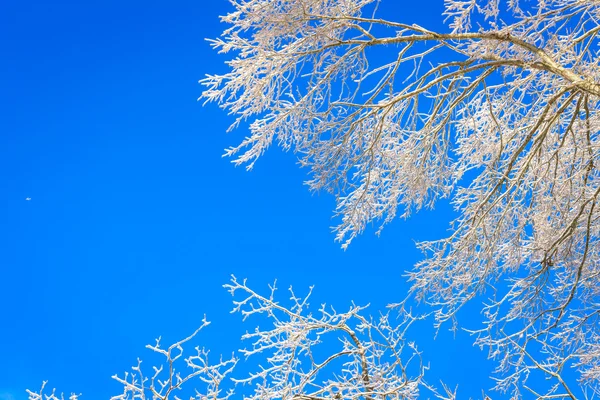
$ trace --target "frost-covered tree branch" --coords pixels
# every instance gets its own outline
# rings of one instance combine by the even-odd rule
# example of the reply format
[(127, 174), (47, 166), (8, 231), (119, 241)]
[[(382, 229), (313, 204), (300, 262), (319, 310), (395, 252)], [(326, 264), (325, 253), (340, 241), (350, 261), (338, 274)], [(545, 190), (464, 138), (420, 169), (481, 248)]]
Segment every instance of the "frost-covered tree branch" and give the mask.
[(145, 346), (165, 358), (165, 362), (159, 366), (152, 366), (153, 371), (150, 377), (145, 376), (141, 367), (141, 360), (132, 368), (133, 372), (124, 374), (122, 378), (117, 375), (112, 376), (115, 380), (123, 385), (123, 394), (110, 398), (114, 400), (144, 399), (161, 400), (177, 399), (178, 391), (182, 390), (188, 381), (202, 382), (203, 388), (199, 388), (197, 382), (194, 389), (196, 394), (194, 398), (200, 399), (225, 400), (231, 396), (232, 392), (224, 392), (221, 387), (225, 377), (231, 373), (237, 361), (235, 357), (225, 360), (221, 359), (217, 364), (210, 364), (208, 358), (209, 352), (203, 348), (195, 347), (195, 353), (183, 359), (186, 367), (183, 375), (179, 370), (177, 361), (183, 357), (183, 346), (190, 341), (203, 329), (210, 324), (205, 318), (202, 325), (191, 335), (173, 344), (166, 348), (162, 348), (160, 344), (160, 338), (156, 340), (156, 344)]
[(298, 297), (290, 287), (291, 306), (285, 307), (275, 301), (275, 286), (271, 287), (270, 296), (262, 296), (246, 286), (245, 281), (241, 282), (233, 278), (232, 282), (225, 286), (234, 296), (238, 295), (241, 299), (234, 301), (234, 311), (242, 314), (244, 319), (259, 314), (266, 314), (274, 322), (270, 329), (257, 329), (244, 335), (242, 339), (251, 341), (251, 346), (240, 351), (247, 358), (260, 353), (266, 357), (266, 365), (259, 371), (243, 379), (236, 379), (236, 383), (254, 383), (255, 391), (248, 399), (280, 398), (285, 399), (360, 399), (369, 400), (392, 398), (417, 399), (421, 389), (434, 390), (423, 381), (425, 367), (414, 343), (407, 341), (405, 332), (415, 319), (408, 313), (403, 313), (401, 319), (392, 318), (388, 313), (372, 319), (362, 315), (366, 307), (352, 305), (347, 312), (339, 312), (323, 304), (312, 313), (308, 302), (310, 295)]
[(436, 307), (438, 324), (453, 320), (463, 305), (484, 290), (494, 296), (484, 307), (484, 327), (474, 332), (477, 344), (487, 347), (498, 361), (498, 388), (518, 394), (532, 368), (547, 375), (559, 385), (538, 396), (570, 396), (557, 377), (564, 368), (577, 367), (582, 384), (596, 390), (600, 384), (600, 215), (597, 204), (599, 193), (600, 67), (599, 62), (600, 2), (596, 0), (545, 0), (522, 2), (515, 0), (445, 0), (447, 31), (437, 32), (405, 21), (397, 22), (376, 17), (377, 3), (372, 0), (234, 0), (232, 12), (222, 18), (229, 28), (211, 44), (222, 53), (233, 53), (227, 74), (206, 76), (203, 100), (214, 101), (237, 117), (233, 127), (248, 120), (251, 135), (225, 153), (249, 169), (274, 141), (298, 154), (302, 165), (310, 169), (309, 187), (313, 190), (326, 190), (338, 196), (336, 237), (345, 247), (373, 221), (382, 226), (399, 216), (404, 218), (447, 197), (459, 213), (449, 237), (419, 244), (426, 257), (410, 275), (415, 297)]
[[(44, 381), (41, 386), (40, 390), (36, 392), (30, 390), (26, 390), (29, 400), (65, 400), (64, 394), (57, 395), (56, 391), (54, 388), (50, 394), (45, 393), (45, 388), (47, 384), (47, 381)], [(80, 396), (73, 393), (68, 397), (68, 400), (78, 400)]]
[[(162, 347), (159, 340), (146, 347), (165, 361), (147, 370), (143, 370), (141, 360), (127, 374), (112, 376), (123, 388), (123, 393), (111, 398), (115, 400), (141, 399), (163, 400), (187, 398), (201, 400), (220, 400), (232, 397), (253, 400), (281, 399), (296, 400), (352, 399), (371, 400), (398, 399), (417, 399), (424, 391), (429, 396), (441, 399), (454, 399), (454, 392), (442, 384), (441, 391), (424, 381), (425, 366), (415, 344), (407, 339), (406, 331), (416, 319), (409, 312), (380, 314), (377, 318), (365, 316), (365, 307), (353, 305), (344, 313), (323, 304), (319, 307), (310, 307), (309, 300), (312, 287), (307, 296), (299, 297), (289, 288), (289, 301), (281, 303), (275, 299), (276, 285), (270, 286), (270, 293), (265, 297), (250, 288), (243, 282), (233, 277), (225, 287), (234, 297), (234, 312), (242, 315), (244, 320), (253, 319), (261, 323), (241, 337), (249, 345), (238, 351), (245, 360), (241, 361), (234, 356), (211, 364), (208, 351), (198, 347), (185, 358), (184, 350), (209, 323), (206, 319), (193, 334), (167, 347)], [(49, 396), (43, 395), (44, 384), (39, 392), (28, 391), (30, 400), (63, 400), (53, 394)], [(238, 363), (245, 363), (244, 372), (235, 371)], [(68, 399), (76, 400), (78, 396), (73, 395)]]

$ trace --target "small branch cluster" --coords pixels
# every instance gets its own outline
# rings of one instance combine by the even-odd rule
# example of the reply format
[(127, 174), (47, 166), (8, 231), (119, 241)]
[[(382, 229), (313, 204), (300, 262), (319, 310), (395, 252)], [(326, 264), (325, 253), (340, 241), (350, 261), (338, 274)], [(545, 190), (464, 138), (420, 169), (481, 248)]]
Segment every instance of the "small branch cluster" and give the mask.
[[(221, 386), (225, 377), (231, 373), (237, 361), (235, 357), (225, 360), (221, 360), (216, 364), (210, 364), (208, 358), (209, 352), (203, 348), (195, 347), (195, 353), (183, 359), (183, 345), (190, 341), (203, 329), (210, 324), (205, 318), (202, 325), (191, 335), (165, 348), (160, 347), (160, 337), (154, 345), (146, 345), (147, 348), (164, 357), (165, 363), (158, 366), (152, 366), (153, 373), (149, 379), (142, 373), (141, 360), (138, 359), (138, 364), (132, 368), (133, 372), (125, 373), (122, 378), (117, 375), (112, 376), (116, 381), (122, 384), (124, 389), (122, 394), (111, 398), (113, 400), (128, 400), (139, 399), (166, 400), (170, 399), (179, 400), (178, 393), (188, 381), (194, 380), (202, 382), (203, 388), (195, 387), (195, 395), (189, 399), (206, 400), (226, 400), (231, 396), (231, 392), (223, 393)], [(178, 369), (178, 359), (185, 361), (185, 367), (183, 375)]]
[[(54, 388), (50, 394), (44, 394), (44, 390), (47, 384), (47, 381), (43, 381), (40, 389), (37, 393), (30, 390), (25, 390), (28, 394), (28, 400), (65, 400), (64, 394), (57, 395)], [(68, 397), (68, 400), (78, 400), (80, 396), (73, 393)]]
[(415, 344), (405, 339), (405, 332), (415, 319), (408, 313), (403, 313), (401, 319), (392, 321), (387, 313), (375, 319), (362, 316), (365, 307), (352, 305), (347, 312), (338, 312), (324, 304), (319, 307), (315, 316), (310, 312), (309, 303), (310, 291), (306, 297), (298, 297), (290, 287), (290, 307), (281, 306), (274, 298), (276, 287), (272, 285), (270, 295), (265, 297), (255, 292), (234, 277), (226, 287), (233, 295), (240, 294), (242, 299), (234, 301), (234, 311), (242, 314), (245, 319), (258, 314), (266, 314), (273, 323), (271, 329), (258, 329), (245, 334), (242, 339), (252, 341), (251, 347), (240, 351), (247, 358), (259, 354), (267, 360), (260, 370), (242, 379), (235, 379), (237, 383), (254, 384), (255, 390), (247, 399), (253, 400), (277, 398), (288, 399), (363, 399), (368, 400), (393, 398), (418, 399), (420, 389), (431, 389), (423, 380), (425, 368)]
[[(250, 347), (239, 350), (246, 361), (247, 375), (236, 376), (234, 368), (240, 361), (235, 357), (212, 364), (208, 361), (208, 351), (197, 347), (191, 355), (184, 357), (184, 348), (203, 329), (210, 324), (206, 320), (192, 335), (165, 348), (160, 345), (160, 339), (147, 347), (162, 358), (165, 362), (151, 368), (152, 374), (144, 373), (141, 361), (122, 376), (116, 375), (112, 378), (123, 386), (123, 393), (110, 399), (117, 400), (179, 400), (189, 392), (189, 400), (225, 400), (234, 395), (250, 400), (284, 399), (295, 400), (355, 399), (372, 400), (399, 399), (417, 399), (423, 390), (440, 399), (453, 399), (456, 394), (443, 384), (440, 392), (424, 381), (425, 366), (415, 344), (407, 340), (405, 332), (416, 319), (407, 311), (392, 319), (388, 313), (375, 318), (364, 316), (365, 307), (352, 305), (347, 312), (339, 312), (323, 304), (312, 311), (309, 302), (310, 293), (304, 297), (299, 297), (290, 289), (290, 306), (284, 306), (275, 300), (275, 285), (271, 286), (270, 294), (264, 297), (251, 289), (243, 282), (233, 277), (225, 287), (234, 297), (234, 312), (241, 314), (244, 319), (261, 317), (270, 327), (258, 328), (243, 335), (242, 339), (251, 342)], [(29, 392), (31, 400), (59, 400), (54, 394), (42, 398), (42, 393)], [(73, 395), (68, 400), (77, 400), (77, 396)]]

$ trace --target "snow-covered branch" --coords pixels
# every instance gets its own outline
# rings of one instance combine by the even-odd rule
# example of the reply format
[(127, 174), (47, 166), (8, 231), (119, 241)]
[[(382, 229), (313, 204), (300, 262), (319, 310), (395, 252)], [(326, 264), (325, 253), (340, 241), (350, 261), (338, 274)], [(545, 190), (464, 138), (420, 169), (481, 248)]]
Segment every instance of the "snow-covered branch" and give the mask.
[[(600, 215), (597, 205), (600, 188), (600, 93), (599, 36), (600, 2), (596, 0), (541, 0), (533, 2), (485, 0), (446, 0), (444, 17), (449, 25), (447, 32), (438, 32), (404, 21), (396, 22), (375, 16), (377, 5), (373, 0), (237, 0), (223, 20), (229, 27), (211, 44), (221, 52), (234, 54), (226, 74), (208, 76), (200, 82), (206, 87), (201, 99), (213, 101), (237, 117), (234, 127), (247, 120), (251, 134), (239, 145), (226, 151), (235, 163), (250, 168), (274, 141), (299, 155), (301, 164), (310, 170), (309, 188), (336, 193), (339, 223), (334, 232), (344, 248), (373, 221), (383, 226), (399, 216), (406, 218), (419, 209), (433, 207), (440, 198), (449, 198), (459, 214), (449, 237), (419, 244), (426, 257), (410, 274), (415, 297), (435, 307), (438, 324), (454, 320), (464, 304), (485, 291), (493, 296), (484, 308), (483, 326), (475, 329), (476, 343), (490, 349), (490, 356), (498, 359), (499, 389), (510, 390), (527, 381), (530, 367), (556, 374), (566, 367), (578, 368), (582, 385), (597, 388), (600, 383), (599, 327), (600, 323)], [(551, 389), (543, 396), (556, 396), (556, 389)]]

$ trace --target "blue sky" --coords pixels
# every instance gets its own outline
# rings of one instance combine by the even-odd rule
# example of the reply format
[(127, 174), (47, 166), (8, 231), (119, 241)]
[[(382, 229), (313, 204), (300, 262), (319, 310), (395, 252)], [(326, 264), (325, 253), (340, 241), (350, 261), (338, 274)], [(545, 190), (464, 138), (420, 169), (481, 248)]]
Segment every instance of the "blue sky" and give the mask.
[[(311, 195), (302, 183), (306, 176), (293, 154), (273, 149), (249, 173), (221, 157), (223, 149), (237, 143), (245, 136), (244, 127), (226, 135), (225, 131), (232, 119), (214, 105), (203, 107), (197, 100), (203, 88), (196, 82), (207, 73), (224, 72), (223, 57), (213, 53), (204, 38), (217, 36), (223, 28), (217, 18), (229, 9), (227, 1), (55, 1), (4, 0), (0, 6), (0, 94), (0, 297), (0, 400), (25, 399), (25, 388), (37, 388), (43, 379), (64, 391), (83, 392), (86, 399), (105, 399), (120, 392), (109, 376), (127, 370), (139, 356), (145, 358), (144, 346), (160, 334), (168, 341), (183, 337), (199, 325), (204, 313), (214, 325), (200, 336), (200, 341), (215, 352), (231, 353), (245, 327), (238, 316), (229, 314), (231, 297), (221, 287), (232, 273), (259, 289), (278, 278), (280, 288), (291, 284), (300, 289), (315, 284), (315, 304), (325, 301), (344, 307), (352, 300), (360, 304), (371, 303), (373, 312), (403, 297), (407, 287), (401, 275), (420, 258), (413, 241), (443, 237), (451, 214), (447, 205), (389, 225), (378, 239), (370, 230), (343, 252), (331, 233), (334, 199), (327, 194)], [(434, 341), (431, 323), (423, 323), (412, 330), (432, 367), (430, 379), (444, 378), (451, 386), (459, 383), (462, 396), (478, 396), (487, 387), (490, 364), (465, 334), (455, 340), (445, 331)], [(383, 0), (381, 15), (434, 27), (441, 24), (442, 1), (401, 2)], [(464, 324), (475, 323), (477, 316), (465, 316)]]

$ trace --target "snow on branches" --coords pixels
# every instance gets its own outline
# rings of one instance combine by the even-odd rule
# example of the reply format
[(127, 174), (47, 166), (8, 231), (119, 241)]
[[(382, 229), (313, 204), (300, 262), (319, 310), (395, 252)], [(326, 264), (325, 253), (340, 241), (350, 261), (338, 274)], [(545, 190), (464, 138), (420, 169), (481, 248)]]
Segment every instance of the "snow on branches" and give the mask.
[[(299, 297), (289, 287), (289, 301), (284, 305), (275, 299), (276, 288), (273, 284), (267, 297), (259, 294), (247, 286), (245, 280), (241, 281), (232, 276), (230, 283), (224, 286), (234, 298), (232, 312), (240, 314), (244, 320), (255, 319), (257, 323), (254, 328), (243, 335), (241, 339), (250, 345), (237, 351), (244, 360), (239, 360), (235, 355), (226, 360), (221, 359), (216, 363), (209, 362), (209, 351), (196, 346), (194, 352), (184, 358), (184, 350), (209, 323), (205, 318), (202, 325), (191, 335), (165, 348), (160, 345), (160, 339), (146, 347), (165, 360), (161, 364), (153, 366), (149, 375), (143, 372), (141, 359), (123, 378), (115, 374), (112, 378), (123, 386), (123, 393), (110, 399), (117, 400), (178, 400), (186, 396), (191, 400), (225, 400), (231, 397), (253, 400), (285, 399), (292, 400), (360, 399), (367, 400), (402, 399), (416, 399), (424, 392), (436, 398), (450, 400), (456, 394), (443, 384), (439, 390), (425, 382), (424, 374), (427, 369), (415, 344), (407, 339), (405, 332), (417, 318), (406, 312), (381, 314), (375, 318), (365, 315), (366, 307), (352, 304), (347, 312), (339, 312), (323, 304), (318, 307), (311, 307), (309, 300), (312, 290), (304, 297)], [(44, 383), (40, 392), (28, 391), (30, 400), (63, 400), (53, 394), (43, 396)], [(245, 364), (240, 373), (236, 368), (239, 364)], [(69, 400), (77, 400), (78, 396), (72, 395)]]
[[(206, 399), (219, 400), (226, 400), (234, 393), (230, 391), (224, 392), (221, 387), (224, 379), (232, 372), (238, 360), (233, 356), (227, 360), (220, 359), (217, 364), (211, 364), (208, 359), (209, 351), (203, 348), (195, 347), (195, 353), (186, 358), (182, 359), (184, 352), (183, 346), (192, 340), (203, 329), (211, 324), (204, 318), (201, 326), (189, 336), (165, 348), (161, 347), (159, 337), (154, 345), (147, 345), (146, 347), (164, 358), (164, 364), (152, 367), (153, 372), (150, 378), (144, 376), (139, 358), (137, 365), (132, 368), (133, 372), (126, 372), (122, 378), (115, 374), (112, 378), (123, 385), (123, 391), (121, 395), (111, 397), (111, 400), (128, 400), (139, 399), (166, 400), (171, 399), (178, 400), (178, 392), (182, 390), (188, 381), (201, 381), (203, 385), (201, 390), (196, 382), (194, 390), (196, 394), (192, 399), (202, 400)], [(185, 373), (181, 373), (178, 369), (180, 364), (179, 359), (185, 362)]]
[[(309, 188), (333, 192), (338, 197), (336, 237), (346, 247), (370, 222), (379, 221), (382, 226), (399, 216), (404, 217), (443, 198), (449, 198), (459, 213), (448, 238), (419, 244), (426, 257), (410, 275), (416, 297), (436, 307), (438, 324), (455, 318), (457, 310), (485, 288), (495, 288), (494, 296), (483, 310), (485, 319), (475, 342), (490, 349), (490, 355), (499, 360), (499, 389), (510, 390), (526, 380), (531, 368), (545, 371), (569, 397), (570, 391), (556, 378), (567, 364), (579, 368), (582, 385), (600, 386), (600, 253), (600, 215), (597, 204), (600, 191), (600, 67), (599, 62), (600, 2), (596, 0), (542, 0), (529, 2), (489, 0), (445, 0), (445, 16), (450, 31), (436, 32), (417, 25), (376, 18), (377, 3), (369, 0), (235, 0), (232, 12), (222, 18), (229, 28), (211, 44), (220, 52), (233, 53), (227, 73), (203, 78), (205, 101), (214, 101), (238, 118), (232, 127), (248, 120), (251, 135), (225, 153), (250, 169), (273, 141), (297, 153), (303, 166), (310, 170)], [(547, 396), (558, 396), (557, 388), (549, 390)]]
[(419, 399), (419, 389), (426, 388), (433, 391), (423, 380), (425, 368), (414, 343), (407, 341), (404, 334), (415, 318), (405, 312), (401, 319), (391, 318), (387, 313), (373, 319), (362, 315), (366, 307), (352, 305), (347, 312), (339, 312), (323, 304), (316, 311), (315, 316), (310, 310), (308, 301), (311, 294), (299, 298), (290, 287), (290, 307), (281, 306), (274, 298), (275, 286), (271, 286), (271, 292), (267, 298), (255, 292), (234, 277), (231, 283), (225, 286), (232, 295), (241, 294), (242, 299), (234, 301), (234, 311), (242, 314), (245, 319), (256, 314), (266, 314), (273, 322), (271, 329), (259, 329), (246, 333), (242, 338), (251, 342), (251, 347), (240, 351), (247, 358), (260, 353), (266, 357), (266, 365), (245, 379), (235, 379), (236, 383), (254, 383), (255, 392), (246, 399), (257, 400), (276, 398), (305, 400), (314, 399), (361, 399), (370, 400), (392, 398)]

